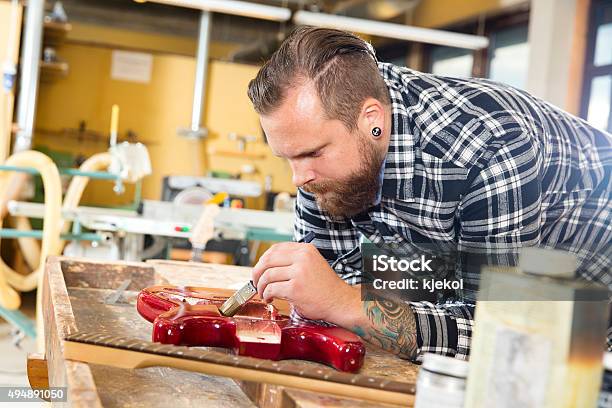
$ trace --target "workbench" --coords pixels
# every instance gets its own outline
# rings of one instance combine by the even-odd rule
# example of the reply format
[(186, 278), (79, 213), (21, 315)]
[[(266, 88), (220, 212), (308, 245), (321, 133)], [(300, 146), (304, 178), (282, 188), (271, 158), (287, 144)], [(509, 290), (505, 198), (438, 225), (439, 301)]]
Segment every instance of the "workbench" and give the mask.
[[(67, 387), (69, 406), (80, 407), (165, 407), (169, 406), (184, 407), (359, 407), (384, 406), (356, 399), (350, 399), (264, 384), (241, 381), (163, 367), (158, 367), (130, 370), (66, 360), (63, 356), (64, 337), (78, 330), (110, 332), (150, 341), (152, 325), (137, 313), (135, 305), (138, 292), (145, 287), (162, 284), (224, 288), (236, 288), (250, 279), (250, 269), (236, 266), (166, 261), (159, 260), (142, 263), (117, 262), (113, 263), (62, 257), (49, 257), (46, 266), (43, 299), (46, 350), (45, 355), (47, 366), (49, 387)], [(418, 366), (384, 351), (368, 346), (364, 366), (359, 373), (415, 385)], [(300, 360), (305, 366), (318, 364)], [(124, 286), (126, 290), (117, 293), (117, 288)]]

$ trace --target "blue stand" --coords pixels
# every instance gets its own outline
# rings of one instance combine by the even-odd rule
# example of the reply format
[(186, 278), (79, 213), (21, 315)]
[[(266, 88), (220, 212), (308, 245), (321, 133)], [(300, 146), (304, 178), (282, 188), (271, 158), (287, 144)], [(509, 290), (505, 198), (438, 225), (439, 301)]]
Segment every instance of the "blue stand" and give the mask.
[(17, 310), (16, 311), (10, 310), (0, 307), (0, 316), (9, 322), (9, 323), (18, 328), (30, 338), (36, 338), (36, 330), (34, 322), (27, 317), (21, 312)]

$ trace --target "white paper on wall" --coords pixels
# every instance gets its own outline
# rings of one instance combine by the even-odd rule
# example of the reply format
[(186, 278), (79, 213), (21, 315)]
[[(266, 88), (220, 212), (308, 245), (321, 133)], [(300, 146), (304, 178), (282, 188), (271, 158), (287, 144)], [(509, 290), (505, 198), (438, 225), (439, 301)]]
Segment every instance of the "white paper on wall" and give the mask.
[(136, 52), (114, 50), (112, 53), (111, 78), (117, 80), (121, 80), (142, 83), (149, 83), (151, 79), (152, 68), (153, 64), (153, 58), (152, 54)]

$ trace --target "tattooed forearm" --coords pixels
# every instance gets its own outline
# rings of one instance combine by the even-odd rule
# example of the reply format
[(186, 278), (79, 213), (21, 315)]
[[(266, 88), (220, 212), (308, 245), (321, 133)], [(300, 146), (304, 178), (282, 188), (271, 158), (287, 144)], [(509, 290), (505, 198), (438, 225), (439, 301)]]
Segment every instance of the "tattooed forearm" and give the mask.
[(413, 359), (416, 357), (417, 349), (416, 326), (415, 316), (409, 305), (405, 303), (384, 299), (363, 301), (363, 309), (369, 321), (369, 326), (365, 327), (361, 326), (354, 328), (355, 332), (360, 335), (363, 339), (397, 355), (402, 358)]

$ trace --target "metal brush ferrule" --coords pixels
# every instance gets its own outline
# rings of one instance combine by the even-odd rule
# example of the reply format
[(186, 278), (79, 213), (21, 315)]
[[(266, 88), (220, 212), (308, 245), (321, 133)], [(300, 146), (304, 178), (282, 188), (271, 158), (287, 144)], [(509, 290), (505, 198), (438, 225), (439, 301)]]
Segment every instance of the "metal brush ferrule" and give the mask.
[(237, 291), (222, 304), (219, 308), (220, 313), (225, 316), (230, 317), (235, 315), (239, 311), (242, 306), (255, 296), (257, 290), (251, 280), (247, 284)]

